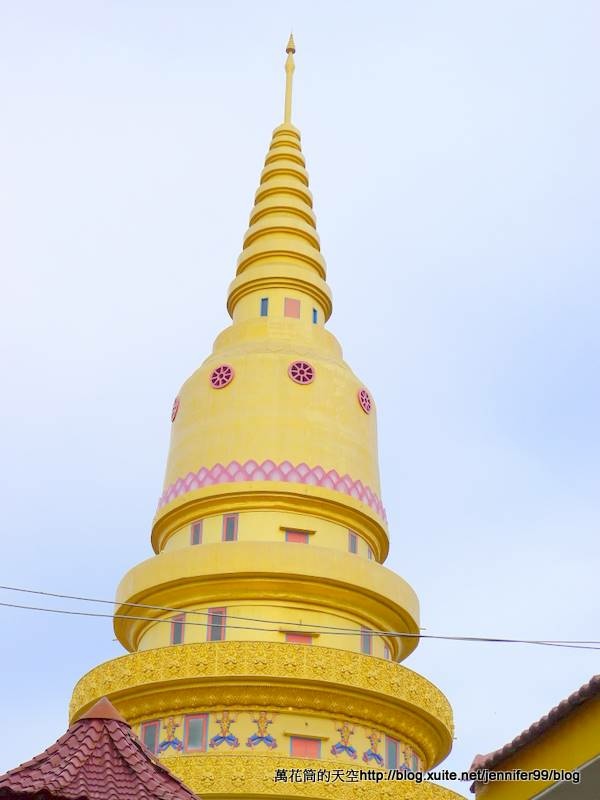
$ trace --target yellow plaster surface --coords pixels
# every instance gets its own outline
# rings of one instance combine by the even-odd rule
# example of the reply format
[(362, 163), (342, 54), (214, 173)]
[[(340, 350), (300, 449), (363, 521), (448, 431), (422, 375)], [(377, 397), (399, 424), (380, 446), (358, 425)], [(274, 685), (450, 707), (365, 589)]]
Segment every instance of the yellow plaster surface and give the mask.
[[(342, 552), (349, 552), (348, 527), (325, 519), (311, 521), (312, 527), (306, 528), (308, 515), (290, 512), (263, 509), (239, 513), (238, 536), (239, 541), (281, 542), (285, 540), (285, 529), (310, 531), (311, 535), (310, 546), (326, 547)], [(195, 522), (202, 521), (202, 544), (217, 544), (222, 541), (223, 523), (223, 514), (200, 517), (176, 530), (165, 543), (163, 553), (191, 545), (192, 526)], [(357, 532), (357, 556), (368, 559), (368, 545), (364, 538)]]
[[(212, 606), (229, 606), (233, 599), (278, 600), (284, 597), (291, 601), (320, 605), (324, 611), (350, 609), (363, 620), (364, 626), (372, 630), (418, 633), (418, 599), (407, 583), (393, 572), (378, 564), (345, 552), (283, 542), (267, 543), (238, 541), (187, 547), (162, 553), (134, 567), (123, 579), (117, 590), (117, 603), (119, 618), (115, 618), (115, 633), (127, 649), (139, 648), (142, 636), (152, 620), (178, 613), (125, 605), (132, 602), (175, 609), (190, 609), (204, 599)], [(401, 638), (398, 643), (402, 659), (416, 647), (417, 639)], [(336, 626), (336, 619), (332, 619), (325, 624)]]
[[(364, 385), (342, 361), (326, 358), (316, 348), (312, 351), (293, 328), (302, 326), (302, 320), (290, 320), (278, 326), (271, 324), (268, 329), (270, 335), (263, 340), (263, 348), (254, 338), (245, 348), (243, 335), (226, 349), (215, 352), (179, 391), (180, 408), (172, 429), (171, 447), (165, 480), (165, 488), (199, 469), (237, 462), (273, 460), (276, 464), (287, 460), (295, 466), (306, 462), (310, 468), (320, 466), (326, 471), (334, 469), (341, 475), (347, 474), (354, 480), (360, 480), (376, 494), (380, 494), (376, 441), (377, 432), (375, 409), (368, 415), (363, 412), (357, 400), (357, 393)], [(314, 382), (299, 386), (288, 377), (288, 368), (295, 360), (308, 360), (315, 372)], [(233, 382), (216, 392), (209, 381), (211, 371), (222, 363), (230, 365), (235, 371)], [(231, 330), (239, 333), (235, 324)]]
[[(268, 604), (250, 603), (228, 604), (225, 640), (246, 641), (256, 641), (256, 626), (261, 628), (261, 641), (284, 642), (286, 633), (298, 633), (313, 636), (313, 646), (337, 648), (361, 653), (361, 639), (359, 631), (364, 622), (359, 613), (350, 610), (345, 614), (326, 613), (320, 606), (298, 603), (293, 605), (279, 601)], [(207, 642), (207, 623), (209, 604), (196, 605), (185, 614), (184, 643)], [(169, 620), (172, 614), (166, 614), (161, 621), (150, 624), (142, 635), (137, 650), (146, 650), (170, 645), (170, 627)], [(397, 638), (373, 635), (371, 639), (373, 656), (385, 658), (384, 645), (388, 646), (391, 659), (396, 659), (400, 653)], [(325, 627), (335, 626), (342, 630), (348, 630), (347, 634), (329, 632)]]
[(164, 549), (170, 537), (184, 526), (204, 517), (258, 510), (276, 510), (281, 514), (293, 513), (297, 515), (296, 524), (307, 529), (320, 530), (322, 521), (331, 521), (343, 528), (357, 532), (372, 548), (376, 560), (383, 562), (388, 555), (389, 542), (386, 528), (374, 510), (355, 498), (324, 487), (276, 482), (264, 483), (250, 481), (246, 483), (226, 483), (194, 490), (170, 502), (156, 517), (152, 533), (153, 549), (158, 553)]

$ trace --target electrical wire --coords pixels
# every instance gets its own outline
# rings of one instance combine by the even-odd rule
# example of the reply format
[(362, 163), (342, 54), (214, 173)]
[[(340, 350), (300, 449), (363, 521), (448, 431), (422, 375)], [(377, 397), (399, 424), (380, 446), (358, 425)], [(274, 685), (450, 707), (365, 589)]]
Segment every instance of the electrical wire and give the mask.
[[(39, 590), (34, 590), (0, 585), (0, 590), (6, 590), (72, 600), (155, 610), (189, 615), (208, 616), (210, 612), (206, 610), (189, 609), (178, 607), (168, 607), (157, 605), (129, 602), (117, 603), (113, 600), (109, 600), (63, 594)], [(386, 635), (411, 638), (427, 638), (500, 642), (557, 644), (600, 645), (600, 641), (594, 640), (527, 640), (509, 639), (497, 637), (481, 637), (447, 636), (418, 633), (367, 630), (363, 631), (375, 635)], [(348, 634), (359, 634), (363, 632), (355, 628), (298, 622), (294, 623), (294, 627), (305, 627), (332, 632)], [(276, 624), (290, 626), (289, 620), (277, 620), (228, 614), (228, 619), (233, 619), (241, 621)], [(128, 615), (106, 615), (125, 618), (134, 619)], [(272, 609), (278, 607), (264, 604)]]
[[(6, 590), (72, 600), (130, 607), (171, 612), (179, 614), (183, 613), (208, 617), (209, 611), (164, 606), (129, 602), (117, 603), (113, 600), (108, 600), (78, 596), (74, 596), (36, 590), (5, 586), (0, 586), (0, 590)], [(312, 629), (316, 628), (329, 631), (338, 631), (344, 633), (357, 633), (357, 629), (298, 622), (294, 623), (294, 627), (308, 627)], [(264, 623), (265, 621), (275, 624), (290, 626), (289, 620), (277, 620), (233, 615), (228, 613), (228, 619), (235, 619), (241, 621)], [(267, 604), (263, 604), (271, 608), (278, 608)], [(420, 634), (406, 634), (417, 637)]]
[[(354, 635), (385, 636), (397, 638), (408, 638), (489, 643), (524, 644), (573, 649), (600, 650), (600, 641), (590, 640), (564, 640), (520, 639), (493, 637), (445, 635), (346, 628), (305, 623), (293, 623), (294, 628), (301, 627), (318, 628), (332, 635)], [(141, 621), (161, 622), (171, 624), (172, 620), (124, 614), (104, 614), (97, 612), (75, 611), (0, 602), (1, 607), (13, 608), (68, 615)], [(289, 626), (289, 621), (274, 620), (228, 615), (228, 628), (238, 630), (248, 630), (260, 632), (281, 632), (281, 628), (235, 625), (231, 625), (229, 620), (237, 620)], [(6, 586), (0, 586), (1, 590), (55, 597), (56, 598), (114, 605), (114, 601)], [(191, 615), (208, 616), (208, 611), (193, 610), (134, 603), (123, 603), (119, 605)], [(207, 628), (210, 622), (195, 622), (186, 619), (185, 624)]]

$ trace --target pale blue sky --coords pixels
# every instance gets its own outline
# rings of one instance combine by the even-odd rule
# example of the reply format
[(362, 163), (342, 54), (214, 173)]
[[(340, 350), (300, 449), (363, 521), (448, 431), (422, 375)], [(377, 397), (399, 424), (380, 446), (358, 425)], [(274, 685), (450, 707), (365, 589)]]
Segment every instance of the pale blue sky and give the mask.
[[(4, 538), (0, 583), (111, 598), (122, 573), (150, 554), (149, 528), (162, 483), (173, 398), (184, 379), (201, 363), (226, 321), (225, 298), (270, 136), (282, 113), (284, 45), (291, 25), (298, 43), (294, 119), (301, 131), (335, 306), (330, 326), (378, 404), (382, 482), (393, 547), (387, 565), (411, 582), (422, 602), (422, 625), (431, 633), (598, 640), (599, 422), (599, 199), (598, 4), (590, 1), (357, 2), (34, 2), (0, 3), (1, 262), (5, 271), (1, 323)], [(598, 671), (598, 652), (426, 641), (406, 663), (438, 684), (454, 706), (457, 741), (445, 767), (466, 769), (475, 753), (499, 748)], [(0, 753), (0, 772), (38, 753), (64, 731), (71, 688), (85, 670), (122, 652), (108, 622), (0, 609), (3, 634), (0, 696), (7, 735)], [(0, 592), (2, 602), (31, 602), (31, 598)]]

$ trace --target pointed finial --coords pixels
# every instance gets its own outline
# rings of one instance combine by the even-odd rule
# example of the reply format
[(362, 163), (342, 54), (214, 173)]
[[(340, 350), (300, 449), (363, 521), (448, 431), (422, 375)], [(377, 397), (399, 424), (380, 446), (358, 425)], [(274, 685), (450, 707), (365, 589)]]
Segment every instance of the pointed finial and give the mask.
[(291, 124), (292, 85), (293, 73), (295, 68), (294, 57), (293, 55), (296, 51), (293, 35), (291, 33), (286, 48), (287, 57), (285, 65), (286, 77), (284, 124)]

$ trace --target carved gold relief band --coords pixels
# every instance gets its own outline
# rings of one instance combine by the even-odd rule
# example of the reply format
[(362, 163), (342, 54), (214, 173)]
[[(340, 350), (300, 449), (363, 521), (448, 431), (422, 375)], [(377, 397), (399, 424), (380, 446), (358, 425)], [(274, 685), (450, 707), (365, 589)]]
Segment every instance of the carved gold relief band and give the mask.
[(108, 696), (132, 725), (167, 711), (187, 713), (225, 708), (239, 709), (260, 707), (278, 709), (293, 707), (303, 714), (339, 718), (374, 727), (393, 737), (414, 742), (423, 755), (427, 768), (439, 762), (450, 749), (453, 732), (451, 709), (444, 695), (426, 679), (408, 669), (390, 661), (327, 647), (301, 647), (295, 644), (267, 642), (217, 642), (171, 646), (132, 654), (105, 663), (88, 672), (75, 687), (70, 707), (70, 718), (75, 719), (102, 696)]
[(211, 799), (237, 797), (249, 798), (270, 797), (309, 797), (314, 800), (409, 800), (453, 800), (462, 796), (438, 785), (426, 782), (420, 783), (385, 780), (379, 782), (364, 780), (358, 782), (334, 781), (315, 783), (275, 781), (276, 770), (299, 770), (301, 774), (306, 770), (324, 770), (332, 775), (341, 768), (339, 762), (287, 757), (235, 755), (180, 756), (163, 757), (160, 762), (168, 767), (200, 797)]

